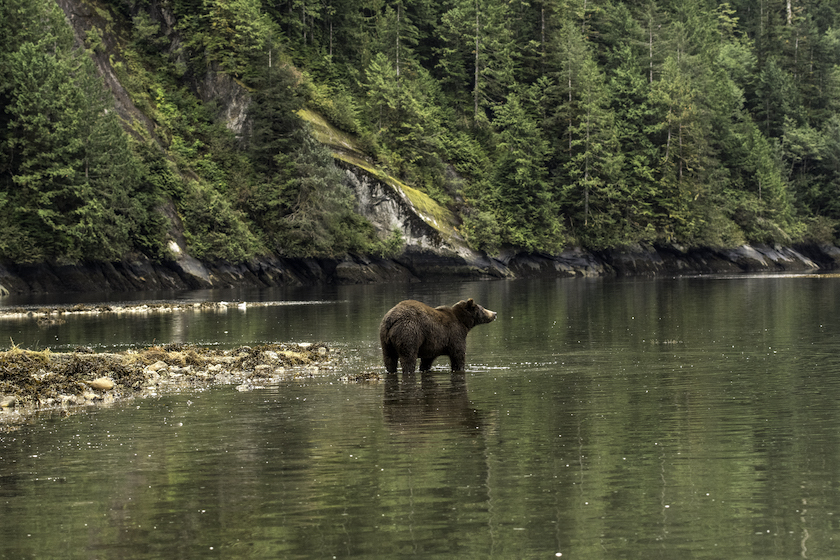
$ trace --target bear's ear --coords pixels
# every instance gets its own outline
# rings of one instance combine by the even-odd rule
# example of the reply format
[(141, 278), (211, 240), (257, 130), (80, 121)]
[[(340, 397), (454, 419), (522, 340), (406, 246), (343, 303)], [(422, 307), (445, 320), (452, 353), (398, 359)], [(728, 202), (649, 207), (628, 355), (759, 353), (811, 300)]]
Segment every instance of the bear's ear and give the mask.
[(468, 306), (472, 307), (473, 306), (475, 305), (473, 298), (469, 298), (467, 301)]

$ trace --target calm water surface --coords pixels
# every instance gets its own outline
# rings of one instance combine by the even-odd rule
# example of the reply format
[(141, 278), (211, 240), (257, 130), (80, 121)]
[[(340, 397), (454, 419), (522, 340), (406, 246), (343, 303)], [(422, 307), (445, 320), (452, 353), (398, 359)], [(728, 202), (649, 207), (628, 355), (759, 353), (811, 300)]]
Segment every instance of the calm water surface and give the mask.
[[(840, 278), (795, 276), (640, 280), (503, 281), (459, 284), (338, 287), (318, 290), (134, 295), (156, 299), (282, 301), (287, 304), (227, 311), (69, 318), (65, 324), (42, 328), (30, 320), (0, 320), (0, 338), (24, 347), (60, 350), (85, 345), (104, 351), (154, 343), (183, 342), (228, 346), (283, 341), (322, 341), (341, 347), (350, 360), (345, 368), (325, 377), (241, 393), (230, 387), (133, 401), (68, 417), (44, 416), (15, 433), (0, 435), (0, 558), (674, 558), (840, 558)], [(471, 296), (500, 314), (498, 320), (469, 334), (467, 374), (452, 378), (443, 359), (429, 376), (364, 384), (343, 384), (339, 377), (381, 370), (377, 335), (378, 319), (397, 301), (411, 296), (438, 305)], [(51, 302), (0, 300), (0, 305), (42, 304)]]

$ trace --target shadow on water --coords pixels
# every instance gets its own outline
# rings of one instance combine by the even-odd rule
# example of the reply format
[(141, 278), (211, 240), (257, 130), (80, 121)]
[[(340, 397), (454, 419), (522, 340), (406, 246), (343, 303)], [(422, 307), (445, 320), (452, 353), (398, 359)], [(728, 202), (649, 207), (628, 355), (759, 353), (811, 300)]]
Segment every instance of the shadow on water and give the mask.
[(384, 416), (386, 423), (393, 428), (401, 430), (419, 429), (417, 430), (452, 428), (473, 435), (480, 434), (484, 425), (483, 415), (468, 398), (466, 376), (463, 372), (451, 374), (448, 383), (440, 382), (431, 371), (400, 377), (399, 373), (386, 376), (383, 402)]

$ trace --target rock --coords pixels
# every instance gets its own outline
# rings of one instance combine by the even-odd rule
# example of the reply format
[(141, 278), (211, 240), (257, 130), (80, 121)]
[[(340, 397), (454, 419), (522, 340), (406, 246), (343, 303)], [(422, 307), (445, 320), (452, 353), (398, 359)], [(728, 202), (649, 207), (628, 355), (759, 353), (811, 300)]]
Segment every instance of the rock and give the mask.
[(115, 385), (114, 381), (109, 378), (105, 377), (101, 377), (88, 382), (88, 386), (95, 390), (106, 391), (113, 389)]
[(175, 260), (167, 263), (181, 278), (192, 289), (209, 288), (213, 286), (213, 281), (209, 272), (202, 262), (195, 258), (186, 254), (182, 254)]
[(148, 371), (153, 372), (157, 372), (168, 367), (168, 366), (165, 362), (161, 361), (158, 361), (150, 365), (145, 368)]
[(16, 396), (5, 396), (0, 399), (0, 408), (10, 408), (14, 406), (17, 400)]

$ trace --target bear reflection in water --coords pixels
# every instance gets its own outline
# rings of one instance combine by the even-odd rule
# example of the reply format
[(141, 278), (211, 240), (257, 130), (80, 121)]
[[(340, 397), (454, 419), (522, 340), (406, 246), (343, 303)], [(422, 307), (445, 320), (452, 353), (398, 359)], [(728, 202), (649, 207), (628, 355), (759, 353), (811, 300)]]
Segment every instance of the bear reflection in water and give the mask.
[(398, 362), (404, 375), (411, 375), (415, 372), (417, 359), (420, 358), (420, 371), (430, 370), (434, 360), (440, 356), (449, 356), (452, 372), (464, 372), (466, 363), (466, 336), (475, 325), (493, 322), (498, 314), (477, 304), (471, 299), (460, 301), (452, 306), (441, 306), (434, 308), (416, 300), (406, 300), (399, 303), (387, 312), (380, 324), (380, 338), (385, 368), (390, 373), (396, 373)]
[(474, 408), (467, 395), (465, 373), (452, 373), (449, 383), (439, 383), (434, 378), (432, 373), (421, 374), (419, 381), (415, 375), (403, 376), (401, 382), (396, 374), (386, 376), (384, 396), (384, 419), (391, 426), (413, 430), (431, 427), (456, 428), (472, 435), (478, 435), (483, 433), (484, 422), (482, 414)]

